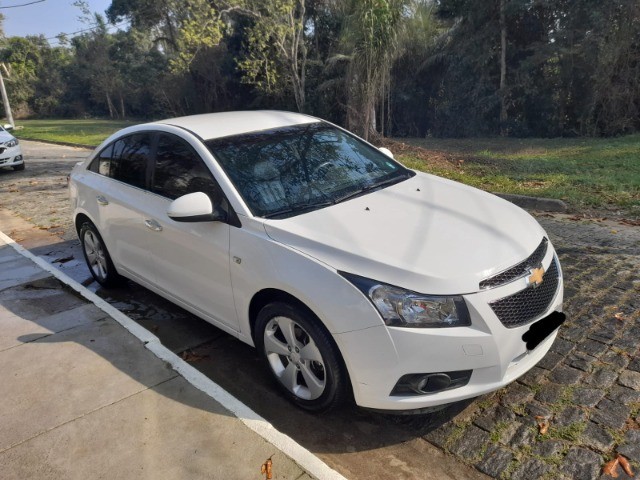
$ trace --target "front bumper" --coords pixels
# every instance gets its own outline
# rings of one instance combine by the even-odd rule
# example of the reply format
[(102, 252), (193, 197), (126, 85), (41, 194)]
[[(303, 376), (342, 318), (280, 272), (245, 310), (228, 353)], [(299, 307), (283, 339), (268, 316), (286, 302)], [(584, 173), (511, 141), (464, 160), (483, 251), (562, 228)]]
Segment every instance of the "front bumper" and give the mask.
[[(464, 296), (472, 319), (472, 327), (432, 329), (387, 327), (383, 325), (363, 330), (334, 335), (342, 352), (348, 352), (345, 358), (351, 377), (356, 403), (363, 407), (381, 410), (393, 410), (397, 411), (427, 408), (463, 400), (494, 391), (512, 382), (525, 373), (541, 360), (550, 349), (557, 334), (556, 330), (530, 352), (521, 338), (529, 329), (532, 323), (554, 311), (562, 311), (563, 291), (563, 282), (560, 274), (556, 293), (547, 310), (533, 321), (515, 328), (506, 328), (491, 309), (490, 302), (513, 294), (524, 288), (526, 280), (522, 279), (503, 286)], [(398, 379), (407, 374), (449, 372), (463, 370), (473, 370), (471, 377), (466, 385), (432, 394), (390, 395)], [(555, 254), (550, 247), (543, 263), (547, 271)]]
[(0, 167), (11, 167), (20, 165), (24, 163), (24, 159), (19, 145), (5, 149), (0, 155)]

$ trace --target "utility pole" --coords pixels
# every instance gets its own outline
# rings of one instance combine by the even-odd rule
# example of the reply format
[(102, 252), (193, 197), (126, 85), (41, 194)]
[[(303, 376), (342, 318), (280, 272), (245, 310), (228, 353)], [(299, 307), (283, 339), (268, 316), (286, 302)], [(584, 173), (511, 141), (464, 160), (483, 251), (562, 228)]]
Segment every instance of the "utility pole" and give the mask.
[[(15, 128), (15, 124), (13, 118), (10, 106), (9, 101), (4, 82), (4, 78), (0, 69), (0, 88), (5, 111), (8, 121), (12, 128)], [(1, 66), (5, 71), (8, 75), (7, 69), (4, 63), (2, 63)]]

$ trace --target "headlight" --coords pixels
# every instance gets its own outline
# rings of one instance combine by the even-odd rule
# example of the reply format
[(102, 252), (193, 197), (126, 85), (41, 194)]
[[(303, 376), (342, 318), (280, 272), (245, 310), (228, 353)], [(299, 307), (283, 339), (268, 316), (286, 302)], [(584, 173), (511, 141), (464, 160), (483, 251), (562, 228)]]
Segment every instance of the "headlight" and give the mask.
[(368, 297), (381, 315), (387, 326), (431, 328), (469, 326), (471, 322), (466, 304), (461, 296), (433, 296), (421, 294), (348, 273), (340, 272), (342, 276), (348, 280)]
[(19, 143), (19, 141), (15, 138), (5, 143), (5, 147), (9, 148), (17, 146)]

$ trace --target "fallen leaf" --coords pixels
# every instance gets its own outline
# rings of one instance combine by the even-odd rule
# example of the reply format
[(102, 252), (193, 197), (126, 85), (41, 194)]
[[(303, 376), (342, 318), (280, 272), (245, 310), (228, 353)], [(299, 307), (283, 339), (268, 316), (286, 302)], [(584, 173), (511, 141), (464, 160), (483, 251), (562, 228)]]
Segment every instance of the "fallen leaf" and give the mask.
[(624, 321), (626, 318), (625, 319), (625, 314), (621, 312), (617, 312), (614, 316), (616, 319), (620, 321)]
[(261, 473), (266, 475), (266, 480), (271, 480), (272, 478), (272, 461), (270, 456), (262, 465), (261, 468)]
[(188, 350), (184, 350), (186, 351), (182, 352), (181, 357), (184, 361), (191, 362), (195, 362), (208, 358), (208, 355), (200, 355)]
[(625, 457), (620, 454), (617, 454), (616, 460), (620, 462), (619, 463), (622, 467), (625, 472), (628, 476), (633, 477), (634, 475), (633, 471), (629, 462)]
[(540, 435), (544, 435), (547, 434), (550, 425), (549, 418), (544, 416), (535, 416), (538, 426)]
[(608, 475), (614, 478), (618, 478), (619, 474), (617, 470), (617, 467), (619, 463), (618, 457), (615, 457), (615, 458), (606, 463), (603, 467), (602, 473), (605, 475)]
[(53, 263), (65, 263), (69, 261), (74, 259), (74, 256), (73, 255), (69, 256), (60, 258), (54, 260)]
[(618, 233), (617, 230), (613, 230), (612, 228), (611, 233), (613, 234), (617, 234)]
[(626, 419), (625, 425), (627, 429), (638, 430), (640, 429), (640, 418), (639, 416), (637, 421), (636, 421), (630, 418)]

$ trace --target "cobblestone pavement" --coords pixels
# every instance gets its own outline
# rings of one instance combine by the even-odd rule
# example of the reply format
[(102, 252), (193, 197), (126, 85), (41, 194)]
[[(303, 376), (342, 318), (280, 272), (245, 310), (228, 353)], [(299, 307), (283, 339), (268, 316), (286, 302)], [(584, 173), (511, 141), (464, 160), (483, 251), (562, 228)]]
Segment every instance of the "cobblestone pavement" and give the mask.
[[(480, 398), (463, 413), (425, 436), (427, 440), (474, 466), (489, 476), (514, 480), (540, 478), (556, 479), (571, 478), (583, 480), (600, 478), (603, 464), (619, 453), (628, 458), (638, 471), (640, 463), (640, 227), (621, 230), (616, 226), (545, 217), (537, 218), (549, 233), (561, 260), (565, 281), (565, 308), (568, 318), (550, 352), (537, 366), (514, 383), (492, 395)], [(538, 421), (548, 420), (550, 427), (545, 435), (539, 433)], [(620, 470), (621, 478), (629, 478)]]
[(76, 236), (72, 226), (71, 214), (66, 177), (76, 163), (85, 159), (91, 151), (83, 148), (75, 148), (34, 142), (20, 141), (25, 159), (25, 170), (20, 172), (5, 168), (0, 168), (0, 208), (4, 207), (17, 213), (23, 218), (42, 229), (57, 235), (66, 240), (75, 240)]
[[(377, 415), (358, 409), (349, 409), (320, 419), (285, 408), (286, 404), (263, 378), (250, 350), (229, 337), (213, 334), (214, 340), (192, 351), (211, 356), (195, 365), (274, 423), (276, 427), (296, 438), (301, 424), (308, 427), (300, 441), (351, 478), (371, 478), (382, 475), (386, 478), (413, 478), (429, 464), (423, 457), (433, 454), (426, 442), (435, 445), (446, 454), (492, 477), (508, 479), (600, 479), (603, 464), (619, 453), (628, 458), (637, 472), (640, 466), (640, 229), (611, 222), (577, 221), (566, 215), (539, 215), (538, 219), (549, 234), (559, 254), (565, 277), (565, 308), (568, 318), (549, 354), (526, 375), (502, 390), (430, 416), (401, 417)], [(80, 149), (58, 150), (54, 147), (30, 143), (27, 150), (32, 158), (24, 172), (0, 171), (0, 206), (72, 243), (77, 242), (70, 222), (65, 177), (75, 162), (89, 152)], [(540, 435), (536, 417), (544, 417), (550, 426), (546, 434)], [(468, 470), (460, 470), (454, 478), (469, 478)], [(164, 328), (147, 325), (160, 336)], [(162, 315), (170, 316), (170, 308), (166, 307)], [(619, 469), (620, 479), (629, 478)], [(155, 299), (154, 306), (160, 305), (162, 299)]]

